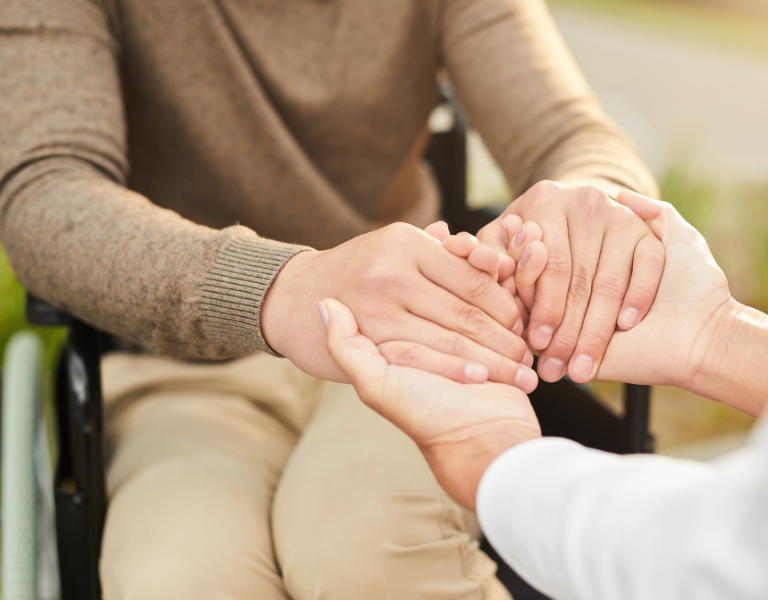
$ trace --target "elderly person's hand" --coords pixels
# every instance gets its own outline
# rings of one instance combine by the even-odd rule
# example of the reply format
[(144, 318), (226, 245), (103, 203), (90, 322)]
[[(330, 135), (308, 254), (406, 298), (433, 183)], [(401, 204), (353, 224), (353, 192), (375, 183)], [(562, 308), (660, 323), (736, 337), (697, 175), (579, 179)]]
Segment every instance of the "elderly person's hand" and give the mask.
[[(630, 331), (614, 333), (597, 375), (597, 379), (625, 381), (630, 383), (670, 385), (690, 390), (704, 396), (722, 401), (751, 414), (758, 414), (762, 405), (749, 390), (728, 383), (738, 379), (744, 384), (753, 377), (735, 377), (734, 370), (752, 364), (750, 341), (754, 328), (750, 328), (742, 334), (740, 326), (746, 322), (757, 323), (763, 321), (765, 316), (736, 302), (731, 296), (725, 275), (715, 261), (704, 238), (670, 204), (650, 199), (633, 192), (623, 191), (616, 200), (645, 220), (664, 245), (665, 255), (665, 268), (654, 303), (644, 320)], [(728, 364), (728, 377), (720, 376)]]
[(401, 429), (415, 441), (426, 458), (438, 481), (450, 496), (463, 506), (474, 511), (477, 488), (484, 472), (495, 458), (512, 446), (541, 436), (540, 427), (526, 394), (511, 386), (490, 382), (477, 385), (460, 384), (445, 378), (416, 369), (389, 364), (373, 342), (361, 334), (352, 312), (337, 300), (326, 299), (319, 306), (321, 316), (327, 327), (327, 342), (330, 355), (357, 391), (363, 402)]
[(567, 372), (575, 382), (587, 382), (595, 376), (615, 328), (629, 329), (641, 322), (652, 305), (663, 268), (663, 248), (646, 224), (595, 187), (573, 188), (546, 180), (535, 185), (510, 205), (503, 215), (480, 231), (477, 237), (500, 251), (508, 251), (519, 264), (532, 232), (528, 231), (527, 221), (535, 221), (540, 227), (549, 256), (546, 268), (538, 283), (535, 301), (531, 307), (528, 338), (530, 346), (541, 351), (538, 366), (539, 375), (546, 381), (557, 381)]

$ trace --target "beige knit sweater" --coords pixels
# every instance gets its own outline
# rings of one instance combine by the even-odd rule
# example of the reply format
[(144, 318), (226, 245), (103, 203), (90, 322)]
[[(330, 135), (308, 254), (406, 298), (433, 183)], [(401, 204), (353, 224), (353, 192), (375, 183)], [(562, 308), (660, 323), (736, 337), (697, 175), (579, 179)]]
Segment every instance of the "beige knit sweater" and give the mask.
[(438, 215), (438, 192), (420, 157), (428, 136), (424, 125), (436, 101), (436, 72), (445, 66), (468, 113), (502, 167), (516, 194), (545, 177), (571, 183), (594, 181), (653, 194), (656, 186), (629, 141), (606, 119), (564, 47), (540, 0), (4, 0), (0, 1), (0, 236), (19, 278), (34, 293), (90, 323), (160, 353), (195, 359), (221, 359), (266, 349), (259, 323), (261, 302), (278, 271), (302, 246), (328, 248), (390, 221), (403, 220), (422, 227)]

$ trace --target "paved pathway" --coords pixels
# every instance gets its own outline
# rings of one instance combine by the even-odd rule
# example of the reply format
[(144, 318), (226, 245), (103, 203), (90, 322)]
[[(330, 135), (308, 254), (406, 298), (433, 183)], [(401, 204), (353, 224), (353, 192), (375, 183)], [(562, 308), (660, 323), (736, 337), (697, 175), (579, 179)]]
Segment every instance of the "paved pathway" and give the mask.
[(570, 7), (556, 6), (551, 9), (556, 21), (581, 67), (609, 113), (632, 137), (655, 172), (659, 174), (688, 148), (692, 165), (696, 171), (730, 181), (768, 181), (768, 58), (733, 51), (701, 41), (650, 30), (646, 27)]

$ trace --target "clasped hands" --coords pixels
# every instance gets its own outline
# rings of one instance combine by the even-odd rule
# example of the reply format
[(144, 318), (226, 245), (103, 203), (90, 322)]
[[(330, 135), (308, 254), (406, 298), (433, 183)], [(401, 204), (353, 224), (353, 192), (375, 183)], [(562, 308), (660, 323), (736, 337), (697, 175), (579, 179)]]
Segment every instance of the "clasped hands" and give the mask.
[(663, 270), (663, 248), (643, 221), (595, 187), (572, 188), (551, 182), (540, 182), (515, 201), (501, 217), (476, 234), (480, 241), (514, 260), (500, 261), (497, 279), (446, 249), (437, 239), (410, 225), (397, 223), (360, 236), (329, 250), (300, 253), (292, 258), (279, 273), (265, 299), (260, 317), (263, 335), (271, 347), (308, 373), (326, 379), (344, 382), (349, 380), (328, 355), (323, 329), (314, 307), (324, 298), (334, 298), (352, 310), (361, 332), (375, 343), (389, 363), (426, 370), (461, 383), (499, 382), (531, 392), (539, 380), (530, 368), (534, 358), (522, 336), (526, 324), (530, 349), (540, 352), (539, 375), (546, 381), (557, 381), (568, 371), (573, 380), (584, 383), (594, 377), (616, 326), (624, 330), (639, 322), (650, 308)]
[[(582, 349), (602, 349), (586, 377), (687, 387), (713, 355), (711, 348), (716, 331), (734, 308), (725, 277), (713, 259), (704, 240), (670, 205), (624, 191), (610, 207), (620, 209), (607, 220), (591, 220), (596, 240), (582, 240), (581, 244), (603, 248), (591, 274), (613, 278), (612, 284), (591, 285), (592, 299), (584, 298), (579, 287), (587, 280), (571, 277), (568, 300), (562, 324), (581, 314), (584, 322), (563, 338), (577, 349), (568, 369), (572, 372)], [(524, 392), (493, 378), (481, 385), (461, 384), (430, 372), (393, 364), (368, 337), (362, 334), (355, 316), (342, 302), (328, 298), (318, 306), (327, 329), (327, 343), (330, 354), (366, 404), (402, 429), (418, 444), (443, 488), (458, 502), (473, 511), (478, 482), (491, 462), (507, 449), (540, 436), (539, 424)], [(529, 342), (536, 343), (536, 329), (542, 330), (550, 306), (536, 311), (554, 255), (556, 275), (562, 266), (558, 253), (570, 245), (574, 266), (584, 247), (549, 234), (548, 224), (525, 226), (525, 236), (535, 238), (543, 231), (542, 240), (530, 239), (527, 260), (523, 260), (524, 244), (515, 244), (515, 227), (522, 230), (523, 222), (507, 216), (516, 214), (514, 203), (502, 218), (506, 231), (495, 241), (504, 245), (510, 237), (518, 278), (508, 282), (511, 267), (468, 236), (449, 237), (441, 225), (430, 226), (429, 231), (441, 239), (449, 253), (492, 277), (495, 269), (504, 288), (517, 293), (523, 314), (532, 293), (535, 297), (528, 322)], [(628, 216), (629, 230), (639, 236), (632, 251), (607, 243), (610, 238), (628, 239), (612, 229)], [(541, 260), (541, 252), (550, 254), (540, 277), (531, 284), (534, 267), (523, 277), (526, 266)], [(611, 323), (611, 332), (605, 336), (592, 334), (582, 341), (584, 330), (590, 325)], [(563, 346), (553, 348), (563, 324), (550, 336), (552, 340), (539, 360), (559, 356)], [(632, 268), (619, 276), (617, 256), (630, 257)], [(582, 207), (586, 214), (599, 217), (599, 212), (590, 205)], [(575, 237), (569, 222), (563, 234)], [(627, 293), (623, 294), (620, 282), (626, 282)]]

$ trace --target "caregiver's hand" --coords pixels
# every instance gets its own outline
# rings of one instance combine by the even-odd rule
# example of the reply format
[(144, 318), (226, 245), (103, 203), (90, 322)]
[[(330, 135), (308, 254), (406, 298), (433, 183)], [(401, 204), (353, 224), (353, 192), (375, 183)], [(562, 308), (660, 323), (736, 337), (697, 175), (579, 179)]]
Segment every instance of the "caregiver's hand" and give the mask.
[(520, 261), (528, 236), (522, 222), (534, 221), (540, 226), (549, 256), (546, 268), (538, 281), (528, 327), (528, 341), (532, 347), (541, 351), (537, 370), (545, 381), (558, 381), (567, 371), (575, 382), (587, 382), (595, 376), (615, 328), (630, 329), (642, 320), (652, 305), (663, 269), (663, 248), (646, 224), (624, 207), (613, 201), (598, 187), (571, 188), (548, 180), (535, 185), (510, 205), (501, 217), (478, 232), (478, 239), (499, 249), (507, 248), (516, 262)]
[(494, 459), (510, 447), (541, 436), (540, 427), (527, 396), (521, 391), (506, 385), (490, 382), (479, 385), (464, 385), (416, 369), (391, 365), (370, 340), (360, 334), (352, 312), (342, 304), (332, 299), (325, 299), (320, 306), (321, 317), (327, 322), (327, 343), (330, 354), (355, 388), (363, 402), (396, 425), (414, 440), (421, 450), (440, 484), (450, 496), (463, 506), (474, 511), (477, 488), (484, 472)]
[(537, 377), (531, 369), (520, 364), (528, 348), (519, 336), (523, 328), (514, 299), (487, 273), (471, 266), (465, 259), (454, 256), (435, 239), (419, 229), (403, 223), (397, 223), (358, 237), (331, 250), (300, 253), (286, 263), (270, 289), (263, 305), (261, 317), (262, 333), (272, 348), (287, 357), (305, 372), (326, 379), (346, 381), (327, 353), (323, 328), (317, 317), (317, 303), (328, 296), (341, 301), (354, 312), (362, 333), (376, 344), (390, 363), (423, 369), (461, 382), (479, 383), (489, 379), (531, 390), (537, 385)]
[(673, 206), (624, 190), (617, 200), (645, 220), (663, 243), (666, 255), (664, 272), (654, 303), (643, 322), (627, 332), (615, 332), (597, 375), (599, 379), (641, 384), (673, 385), (726, 403), (756, 416), (762, 408), (766, 395), (763, 358), (768, 350), (765, 333), (768, 326), (766, 315), (738, 303), (731, 296), (725, 275), (715, 261), (704, 238), (682, 218)]

